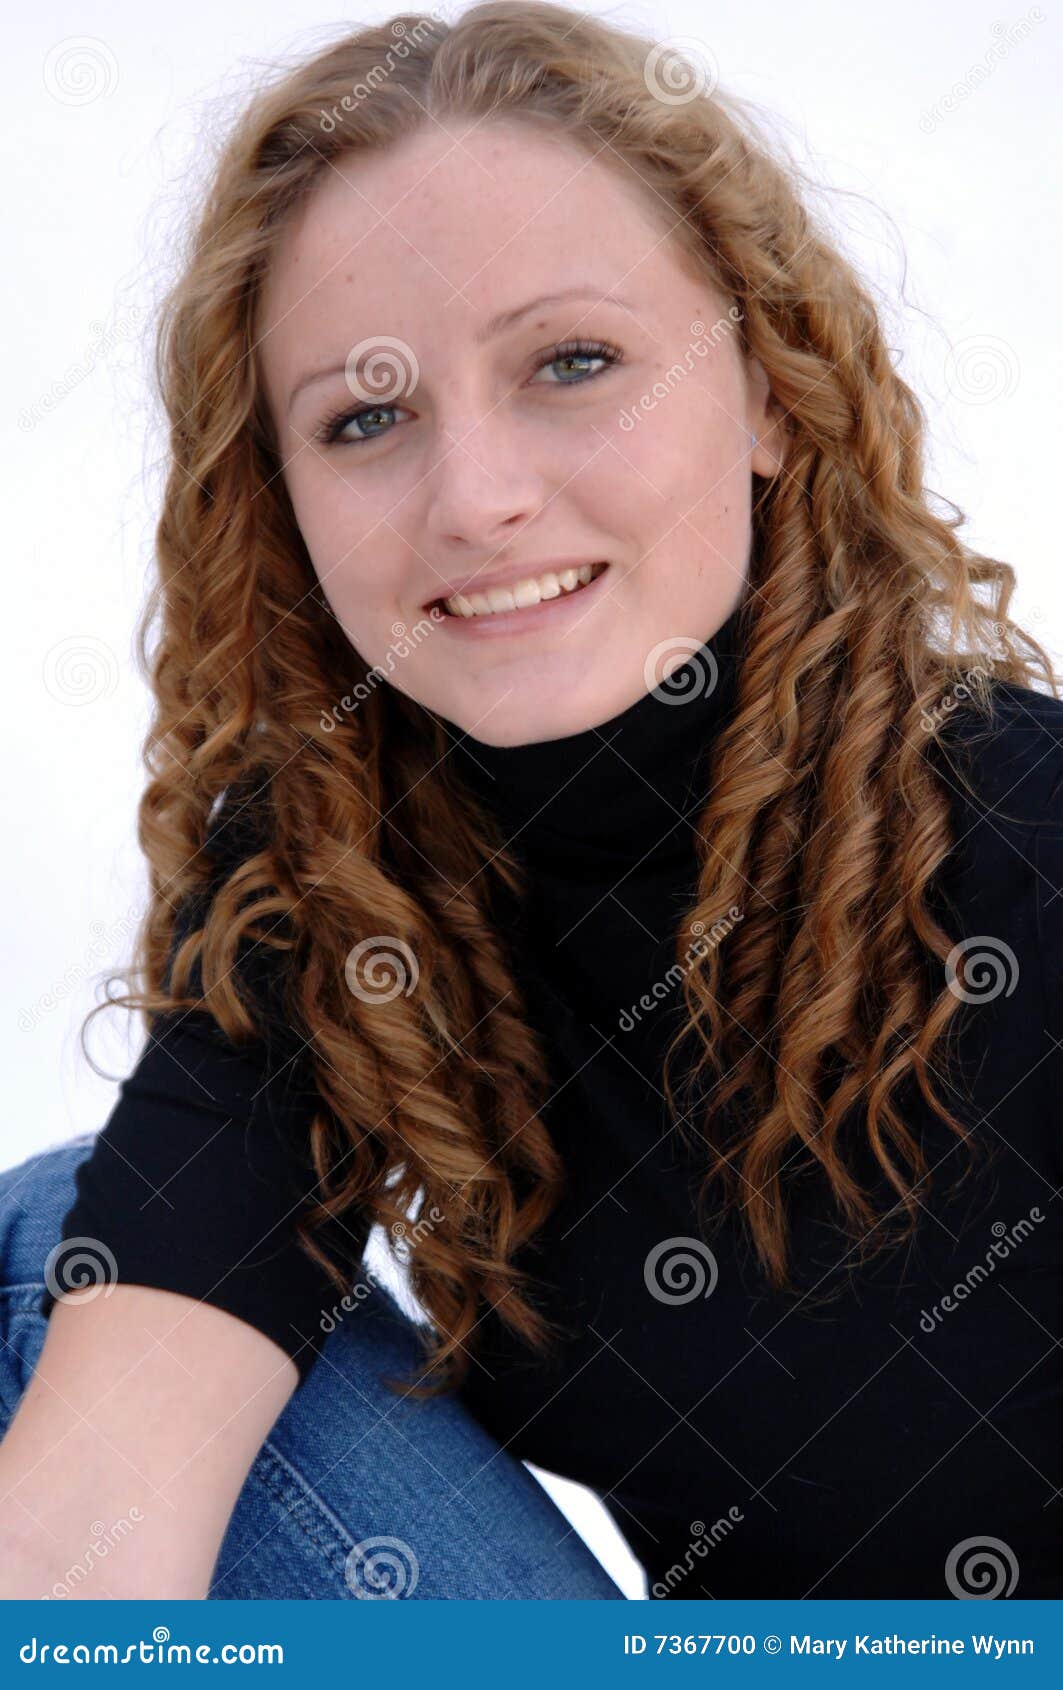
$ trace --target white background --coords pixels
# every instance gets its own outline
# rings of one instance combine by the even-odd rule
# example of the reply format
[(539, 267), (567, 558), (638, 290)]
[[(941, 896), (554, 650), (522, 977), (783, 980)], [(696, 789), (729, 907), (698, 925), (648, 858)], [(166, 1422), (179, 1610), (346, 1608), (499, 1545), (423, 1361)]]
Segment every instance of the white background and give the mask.
[[(354, 24), (392, 13), (358, 7), (338, 21), (305, 0), (192, 0), (167, 9), (120, 3), (52, 6), (8, 16), (1, 73), (8, 124), (4, 192), (6, 395), (2, 416), (10, 616), (3, 669), (7, 814), (2, 850), (9, 909), (3, 1039), (9, 1098), (0, 1138), (0, 1166), (103, 1124), (117, 1086), (96, 1076), (78, 1051), (77, 1030), (105, 974), (125, 962), (144, 886), (134, 826), (148, 705), (130, 645), (150, 563), (164, 443), (145, 383), (153, 305), (168, 281), (174, 235), (207, 165), (207, 143), (226, 129), (250, 80), (323, 47)], [(723, 87), (750, 100), (824, 191), (818, 199), (840, 241), (875, 285), (903, 371), (926, 405), (932, 435), (928, 485), (967, 513), (966, 540), (1016, 567), (1019, 585), (1012, 611), (1062, 665), (1063, 607), (1055, 508), (1058, 484), (1061, 34), (1059, 10), (1049, 3), (1005, 9), (974, 0), (855, 9), (849, 0), (811, 0), (799, 7), (758, 0), (731, 7), (643, 4), (586, 8), (661, 40), (673, 37), (716, 68)], [(629, 1595), (642, 1594), (642, 1579), (596, 1502), (577, 1486), (548, 1483)], [(118, 1079), (130, 1069), (136, 1048), (116, 1013), (96, 1018), (89, 1044), (97, 1063)], [(89, 66), (84, 83), (64, 81), (78, 57)]]

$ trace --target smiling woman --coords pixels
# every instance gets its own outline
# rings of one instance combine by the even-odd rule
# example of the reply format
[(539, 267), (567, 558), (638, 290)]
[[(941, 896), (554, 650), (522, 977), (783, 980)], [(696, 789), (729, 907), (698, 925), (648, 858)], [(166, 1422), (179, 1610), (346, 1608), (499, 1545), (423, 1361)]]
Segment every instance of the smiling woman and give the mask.
[(525, 576), (478, 591), (475, 576), (464, 584), (464, 590), (455, 589), (445, 598), (436, 601), (448, 614), (470, 620), (487, 616), (497, 616), (509, 611), (531, 609), (542, 603), (571, 596), (598, 579), (610, 567), (606, 561), (593, 563), (556, 563), (536, 575)]
[[(42, 1156), (0, 1184), (6, 1296), (1, 1476), (52, 1555), (140, 1475), (179, 1491), (181, 1562), (174, 1572), (156, 1509), (136, 1594), (612, 1598), (620, 1593), (525, 1472), (523, 1461), (588, 1485), (609, 1507), (657, 1598), (965, 1596), (989, 1555), (1006, 1594), (1063, 1596), (1063, 1210), (1063, 709), (1048, 654), (1008, 616), (1015, 571), (963, 544), (924, 488), (922, 407), (895, 367), (868, 288), (803, 205), (799, 182), (730, 98), (648, 41), (561, 6), (490, 0), (450, 23), (412, 13), (350, 34), (255, 97), (229, 141), (160, 325), (159, 360), (173, 456), (160, 520), (147, 784), (138, 814), (152, 890), (134, 961), (149, 1044), (98, 1139)], [(109, 1380), (122, 1430), (100, 1465), (70, 1404)], [(366, 1246), (375, 1226), (411, 1306), (394, 1305)], [(9, 1565), (42, 1566), (25, 1528)]]
[[(786, 435), (761, 365), (739, 342), (725, 295), (675, 232), (673, 209), (605, 148), (501, 112), (492, 120), (442, 115), (384, 149), (340, 155), (303, 200), (278, 241), (255, 320), (254, 343), (278, 461), (302, 539), (337, 621), (369, 664), (381, 661), (396, 623), (409, 624), (434, 603), (456, 611), (393, 680), (416, 701), (490, 744), (518, 744), (601, 725), (645, 691), (645, 654), (682, 630), (705, 639), (738, 603), (746, 576), (753, 473), (775, 474)], [(624, 420), (687, 347), (700, 340), (703, 354), (651, 421), (631, 432)], [(468, 217), (470, 174), (476, 183), (477, 218)], [(710, 344), (707, 324), (732, 330)]]

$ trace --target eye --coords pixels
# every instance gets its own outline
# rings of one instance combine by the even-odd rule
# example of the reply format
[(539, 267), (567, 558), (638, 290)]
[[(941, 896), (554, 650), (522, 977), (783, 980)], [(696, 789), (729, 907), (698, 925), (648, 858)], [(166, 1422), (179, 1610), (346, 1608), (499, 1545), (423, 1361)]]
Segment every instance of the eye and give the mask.
[[(597, 361), (609, 366), (618, 363), (622, 356), (619, 349), (601, 341), (570, 341), (555, 347), (540, 364), (537, 371), (566, 363)], [(599, 370), (582, 374), (574, 381), (565, 381), (556, 385), (569, 386), (579, 385), (604, 372)]]
[[(348, 408), (333, 414), (324, 421), (315, 437), (316, 442), (323, 445), (359, 446), (381, 437), (381, 432), (363, 433), (351, 438), (342, 438), (348, 426), (367, 424), (376, 428), (387, 413), (395, 412), (403, 408), (393, 403), (376, 403)], [(535, 374), (558, 365), (584, 364), (595, 361), (608, 367), (621, 362), (622, 354), (618, 348), (600, 341), (583, 341), (573, 340), (556, 346), (539, 362)], [(566, 387), (582, 385), (605, 372), (601, 369), (576, 373), (574, 379), (545, 384)]]
[(385, 414), (401, 408), (391, 402), (365, 405), (343, 410), (326, 419), (315, 439), (320, 444), (361, 445), (379, 437), (379, 434), (363, 434), (353, 439), (342, 439), (343, 432), (347, 426), (369, 420), (377, 420)]

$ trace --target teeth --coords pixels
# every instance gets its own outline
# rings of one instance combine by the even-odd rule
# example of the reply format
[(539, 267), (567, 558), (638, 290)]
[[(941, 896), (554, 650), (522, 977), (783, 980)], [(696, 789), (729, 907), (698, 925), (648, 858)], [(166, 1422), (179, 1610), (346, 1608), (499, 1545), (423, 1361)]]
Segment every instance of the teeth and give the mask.
[(569, 593), (590, 582), (607, 565), (595, 564), (566, 569), (520, 580), (509, 586), (493, 586), (485, 592), (459, 593), (443, 601), (444, 608), (449, 612), (466, 618), (523, 608)]

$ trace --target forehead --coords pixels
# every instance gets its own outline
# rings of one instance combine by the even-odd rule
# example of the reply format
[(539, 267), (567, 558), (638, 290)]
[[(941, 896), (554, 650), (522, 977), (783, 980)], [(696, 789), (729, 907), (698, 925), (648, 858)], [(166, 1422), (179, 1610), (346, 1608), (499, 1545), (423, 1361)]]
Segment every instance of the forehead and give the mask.
[[(442, 325), (451, 334), (470, 332), (492, 312), (591, 278), (647, 301), (671, 285), (696, 286), (673, 239), (674, 214), (610, 154), (596, 156), (569, 138), (524, 124), (496, 122), (442, 131), (430, 126), (380, 154), (349, 154), (324, 172), (279, 239), (260, 297), (258, 332), (263, 369), (271, 387), (279, 388), (294, 375), (311, 340), (316, 348), (377, 330), (419, 340)], [(574, 317), (587, 307), (573, 303)]]

